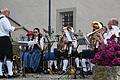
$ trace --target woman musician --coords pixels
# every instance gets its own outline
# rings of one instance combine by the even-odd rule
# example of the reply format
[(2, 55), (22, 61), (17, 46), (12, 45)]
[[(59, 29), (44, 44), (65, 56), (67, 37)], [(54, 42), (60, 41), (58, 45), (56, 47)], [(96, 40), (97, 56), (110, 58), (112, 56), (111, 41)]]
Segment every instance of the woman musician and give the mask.
[(25, 68), (31, 72), (36, 72), (40, 63), (42, 55), (42, 53), (44, 45), (44, 38), (41, 33), (39, 29), (40, 28), (34, 28), (33, 31), (32, 39), (30, 40), (34, 41), (35, 44), (29, 46), (29, 49), (23, 52), (22, 57), (22, 58), (24, 62)]

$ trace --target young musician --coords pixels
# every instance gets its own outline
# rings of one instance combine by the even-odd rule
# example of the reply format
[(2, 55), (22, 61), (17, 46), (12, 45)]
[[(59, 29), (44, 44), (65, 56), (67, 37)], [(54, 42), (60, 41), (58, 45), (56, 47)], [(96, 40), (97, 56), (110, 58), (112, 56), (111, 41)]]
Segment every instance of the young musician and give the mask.
[[(58, 73), (61, 74), (62, 74), (66, 72), (68, 64), (68, 47), (67, 43), (68, 43), (66, 35), (64, 31), (62, 31), (62, 35), (60, 39), (60, 42), (58, 46), (59, 52), (59, 54), (61, 58), (59, 59), (62, 59), (62, 64), (63, 62), (62, 69), (62, 73)], [(60, 62), (60, 64), (61, 64), (61, 63)], [(60, 67), (61, 67), (61, 66), (60, 65)]]
[(58, 69), (57, 64), (57, 58), (56, 60), (57, 51), (54, 50), (57, 50), (57, 42), (54, 42), (51, 48), (51, 53), (54, 54), (54, 59), (49, 60), (48, 63), (48, 67), (51, 71), (52, 70), (52, 66), (54, 63), (55, 69), (56, 71)]
[[(66, 50), (65, 50), (66, 52), (65, 53), (67, 53), (67, 59), (65, 59), (63, 60), (63, 72), (65, 72), (67, 68), (68, 65), (68, 59), (70, 59), (70, 58), (72, 59), (72, 57), (75, 57), (75, 61), (77, 68), (79, 67), (79, 61), (80, 61), (79, 58), (77, 56), (78, 55), (78, 52), (77, 52), (77, 40), (73, 29), (72, 26), (69, 23), (68, 26), (66, 27), (66, 29), (64, 28), (64, 38), (63, 38), (66, 44), (63, 46), (66, 47)], [(73, 64), (70, 64), (70, 65), (73, 65)], [(71, 62), (69, 62), (69, 63), (71, 63)], [(68, 45), (66, 46), (66, 45)], [(70, 61), (72, 61), (70, 60)], [(64, 64), (65, 64), (65, 65)]]
[(13, 77), (13, 71), (12, 70), (13, 64), (12, 59), (13, 61), (12, 57), (13, 59), (12, 45), (10, 39), (10, 34), (9, 33), (16, 30), (24, 28), (20, 26), (13, 27), (13, 25), (12, 27), (8, 19), (7, 20), (7, 16), (11, 15), (10, 14), (10, 10), (9, 10), (6, 8), (3, 9), (1, 9), (0, 13), (1, 11), (0, 16), (0, 78), (2, 78), (3, 77), (2, 66), (4, 59), (6, 59), (6, 63), (8, 70), (8, 77), (11, 77), (9, 78)]
[(29, 47), (28, 51), (25, 51), (23, 54), (23, 60), (25, 64), (25, 66), (27, 69), (31, 69), (33, 72), (37, 72), (36, 71), (39, 65), (42, 55), (42, 53), (44, 45), (44, 39), (41, 33), (40, 32), (39, 28), (34, 28), (33, 31), (33, 33), (31, 41), (35, 41), (33, 42), (36, 43), (30, 46)]

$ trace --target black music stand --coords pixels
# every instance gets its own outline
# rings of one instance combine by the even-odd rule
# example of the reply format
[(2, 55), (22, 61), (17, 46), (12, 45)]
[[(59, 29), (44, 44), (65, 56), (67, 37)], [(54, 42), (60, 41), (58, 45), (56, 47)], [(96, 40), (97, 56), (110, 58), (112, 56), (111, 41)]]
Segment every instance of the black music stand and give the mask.
[[(79, 53), (79, 57), (82, 61), (83, 56), (85, 58), (88, 57), (88, 54), (85, 53), (89, 53), (89, 59), (90, 57), (90, 56), (92, 53), (90, 49), (88, 49), (89, 45), (88, 47), (89, 43), (89, 42), (86, 37), (82, 36), (84, 37), (79, 38), (78, 41), (78, 46), (81, 45), (86, 45), (86, 49), (84, 50), (83, 48), (82, 52)], [(85, 73), (84, 74), (83, 67), (81, 64), (81, 70), (80, 68), (81, 72), (80, 72), (82, 77), (85, 78), (85, 75), (89, 75)], [(90, 66), (88, 62), (86, 62), (86, 65), (87, 71), (89, 66)], [(83, 55), (83, 54), (84, 54), (85, 55)]]

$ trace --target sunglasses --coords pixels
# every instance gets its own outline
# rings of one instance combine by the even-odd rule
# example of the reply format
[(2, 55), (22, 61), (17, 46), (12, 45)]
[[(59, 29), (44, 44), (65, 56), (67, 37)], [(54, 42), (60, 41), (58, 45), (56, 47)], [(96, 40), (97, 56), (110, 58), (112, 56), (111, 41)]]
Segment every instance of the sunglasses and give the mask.
[(32, 32), (35, 33), (39, 33), (36, 31)]

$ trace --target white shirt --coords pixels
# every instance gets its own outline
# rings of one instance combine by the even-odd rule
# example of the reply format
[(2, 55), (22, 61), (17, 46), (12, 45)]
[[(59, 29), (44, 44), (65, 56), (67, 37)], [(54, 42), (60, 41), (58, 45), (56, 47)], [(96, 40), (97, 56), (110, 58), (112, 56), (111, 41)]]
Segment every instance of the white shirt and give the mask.
[[(40, 46), (43, 51), (44, 45), (44, 37), (40, 38), (40, 39), (39, 43), (40, 41)], [(32, 40), (37, 43), (38, 42), (38, 38), (37, 36), (35, 39)]]
[(107, 39), (110, 39), (112, 36), (113, 35), (117, 36), (115, 37), (120, 37), (119, 34), (120, 30), (118, 26), (116, 26), (112, 25), (112, 29), (107, 33), (106, 33), (103, 35), (105, 39), (104, 38), (104, 43), (107, 44)]
[(40, 44), (42, 51), (44, 47), (44, 38), (43, 36), (40, 40)]
[(110, 39), (109, 33), (107, 32), (103, 34), (104, 40), (104, 44), (107, 44), (107, 39)]
[(2, 14), (0, 16), (1, 18), (2, 16), (4, 17), (0, 19), (0, 37), (5, 36), (9, 36), (9, 32), (11, 32), (15, 30), (15, 27), (11, 26), (11, 25), (8, 19)]
[(118, 26), (116, 26), (112, 25), (112, 28), (109, 33), (110, 38), (114, 33), (116, 37), (120, 37), (119, 34), (120, 30)]

